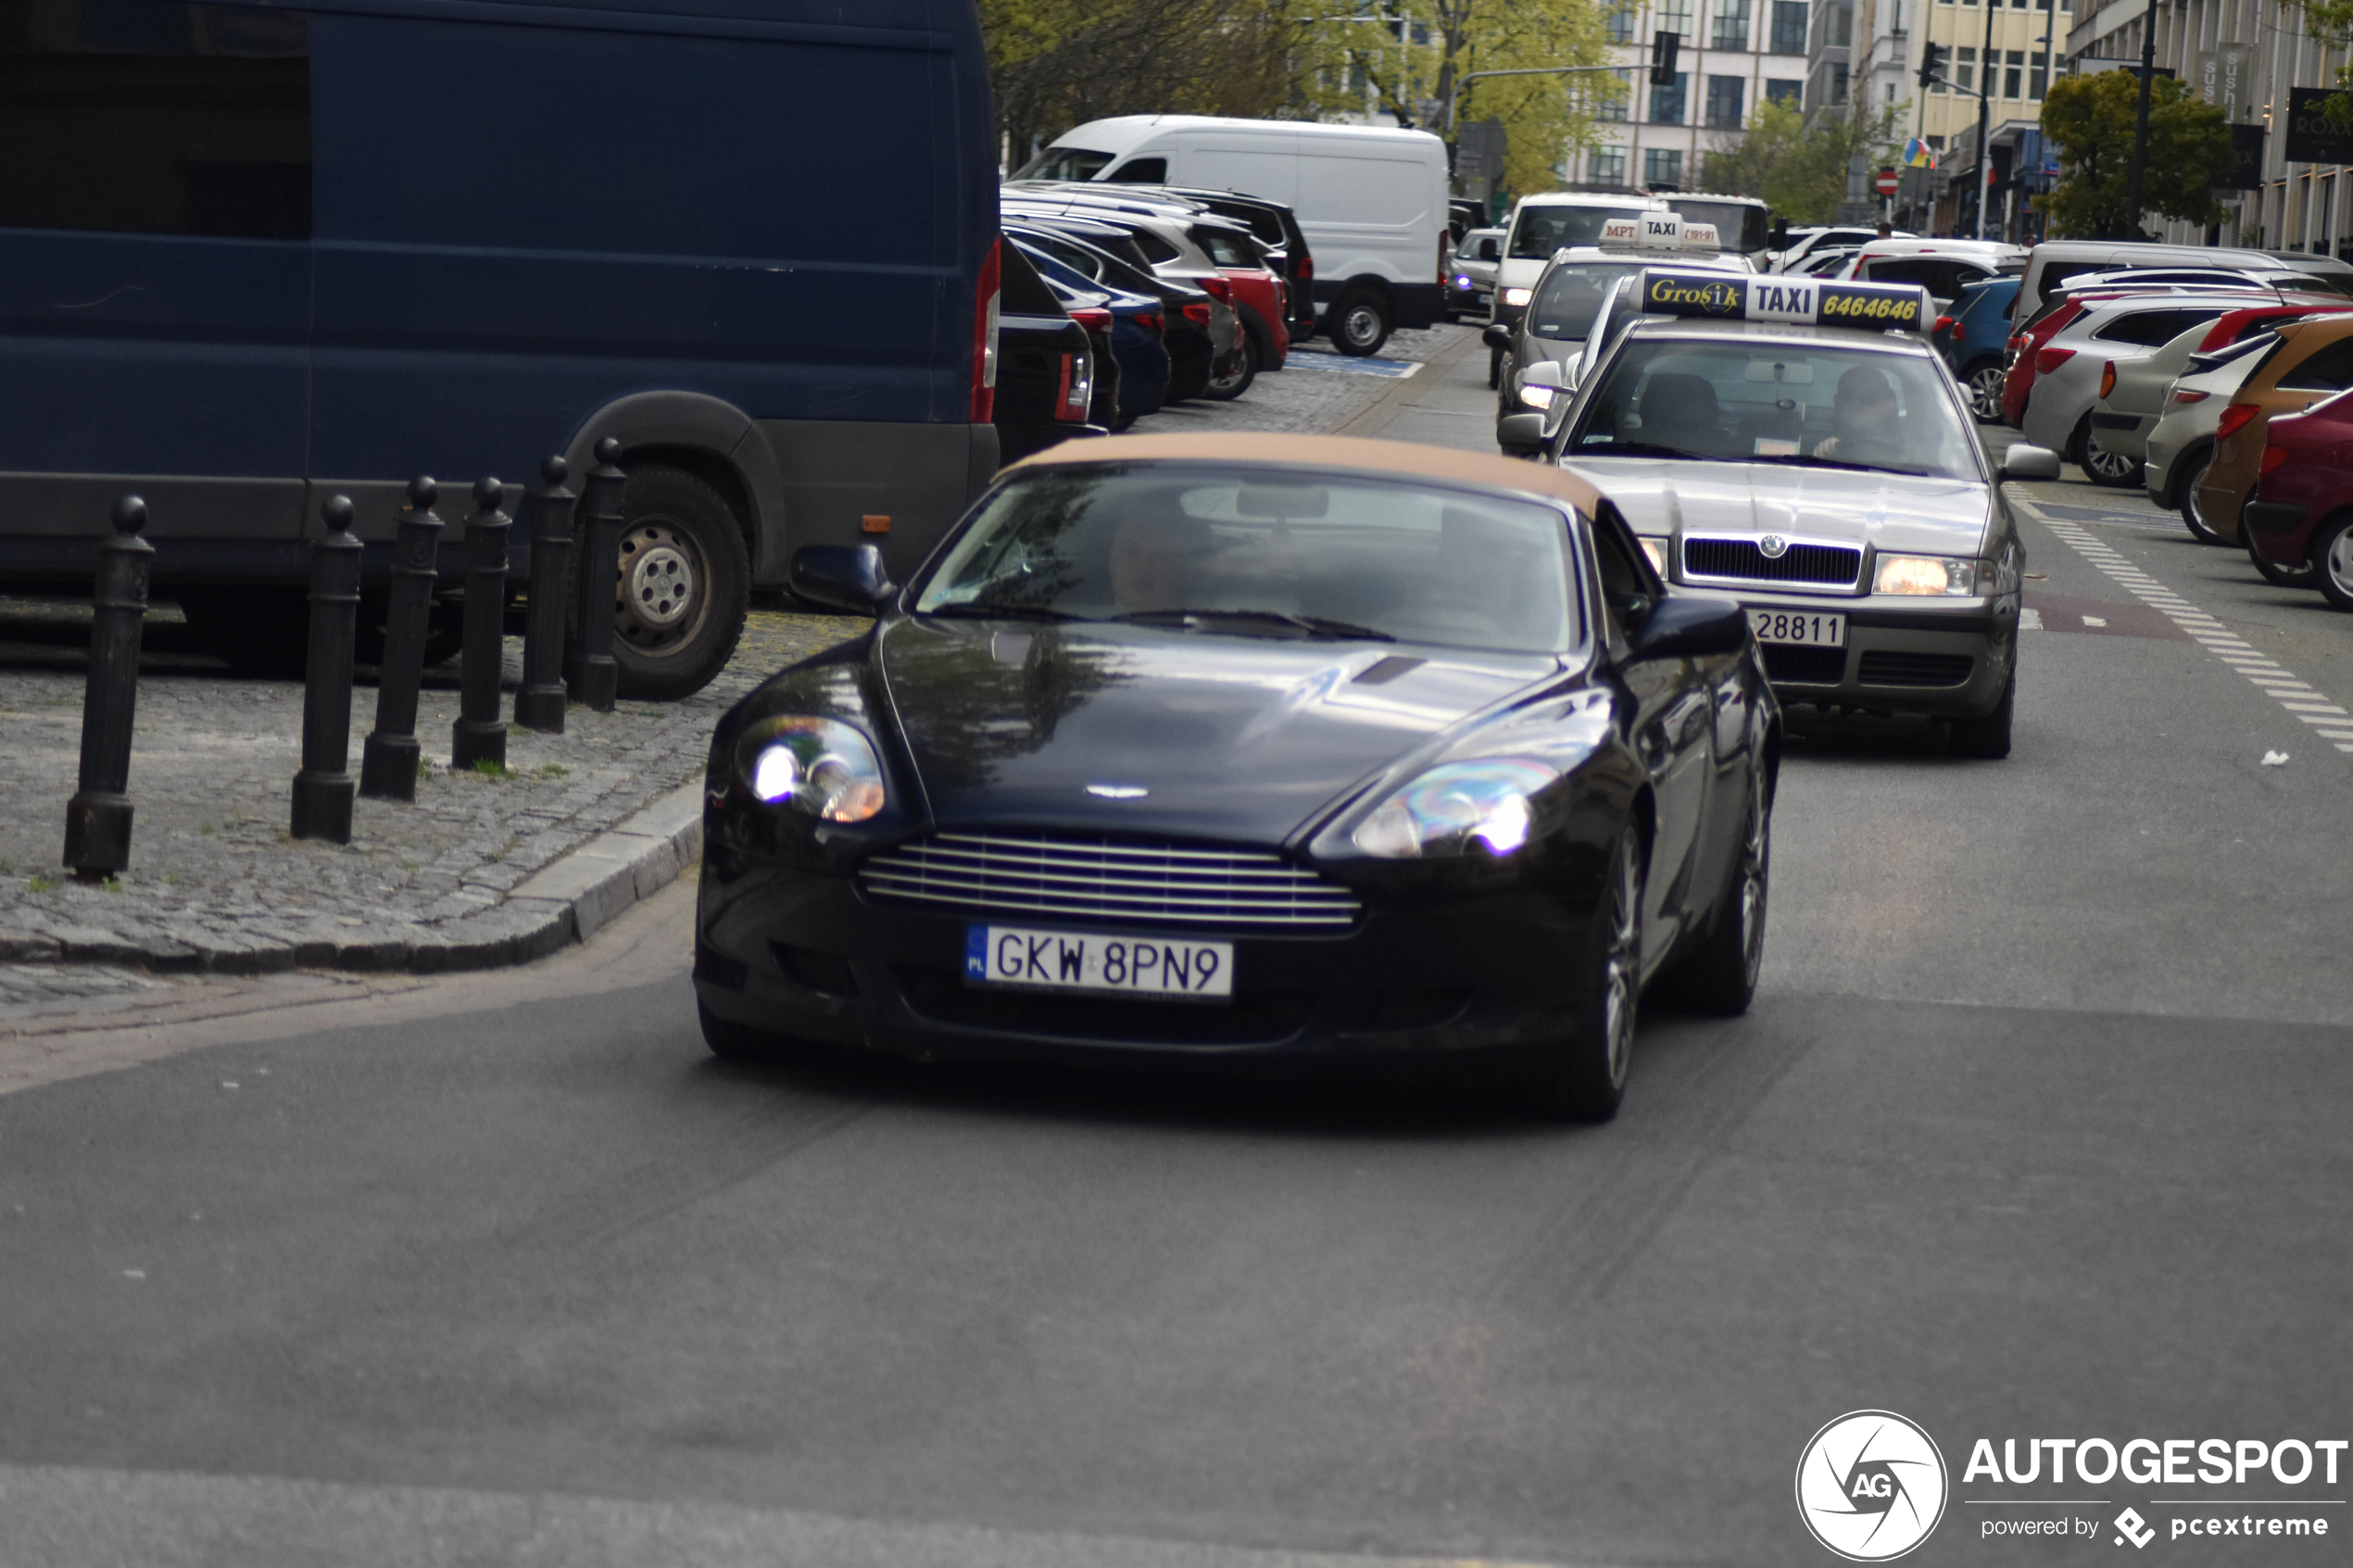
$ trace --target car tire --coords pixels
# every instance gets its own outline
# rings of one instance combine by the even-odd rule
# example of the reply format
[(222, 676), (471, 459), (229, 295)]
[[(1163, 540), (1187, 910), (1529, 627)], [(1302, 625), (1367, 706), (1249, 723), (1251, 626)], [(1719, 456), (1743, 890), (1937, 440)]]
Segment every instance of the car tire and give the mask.
[(2186, 527), (2193, 536), (2204, 544), (2226, 547), (2230, 543), (2210, 527), (2204, 518), (2197, 498), (2197, 487), (2210, 463), (2210, 452), (2197, 458), (2178, 481), (2181, 495), (2180, 510)]
[(733, 509), (712, 486), (690, 472), (663, 465), (650, 465), (632, 470), (623, 490), (619, 576), (616, 583), (614, 655), (619, 696), (635, 700), (673, 700), (700, 691), (725, 666), (737, 646), (749, 604), (750, 568), (743, 532)]
[(2071, 441), (2078, 464), (2093, 484), (2109, 488), (2140, 487), (2145, 469), (2139, 460), (2108, 453), (2093, 445), (2090, 438), (2089, 416), (2087, 412)]
[(1753, 760), (1742, 846), (1705, 946), (1680, 968), (1674, 981), (1674, 1000), (1692, 1010), (1718, 1016), (1739, 1016), (1746, 1011), (1753, 998), (1761, 967), (1769, 889), (1771, 798), (1769, 778), (1760, 755)]
[(1639, 833), (1629, 822), (1606, 852), (1604, 886), (1579, 970), (1581, 985), (1572, 1037), (1556, 1045), (1539, 1085), (1546, 1109), (1573, 1121), (1598, 1123), (1613, 1118), (1622, 1101), (1640, 1006), (1642, 917), (1645, 869)]
[(1390, 334), (1391, 325), (1388, 306), (1377, 294), (1362, 289), (1344, 292), (1328, 307), (1327, 318), (1329, 335), (1336, 349), (1345, 357), (1362, 358), (1377, 354)]
[(1958, 719), (1949, 721), (1947, 743), (1948, 756), (1989, 760), (2006, 759), (2011, 752), (2017, 675), (2014, 666), (1996, 705), (1990, 713), (1974, 719)]
[(2246, 527), (2242, 514), (2240, 528), (2240, 541), (2251, 564), (2267, 582), (2281, 587), (2308, 588), (2316, 586), (2319, 574), (2309, 557), (2305, 562), (2294, 564), (2278, 562), (2259, 553), (2256, 546), (2254, 532)]
[(2331, 605), (2339, 610), (2353, 611), (2353, 512), (2343, 512), (2325, 521), (2312, 538), (2309, 557), (2320, 590)]
[(1965, 388), (1974, 418), (1981, 423), (2000, 425), (2004, 420), (2002, 393), (2007, 371), (1999, 362), (1991, 362), (1970, 372), (1965, 383)]
[(1487, 384), (1491, 390), (1500, 390), (1503, 383), (1503, 372), (1504, 350), (1491, 348)]
[(1247, 392), (1263, 367), (1264, 359), (1255, 333), (1245, 332), (1238, 370), (1227, 378), (1213, 378), (1204, 395), (1213, 401), (1232, 401)]
[(245, 674), (274, 679), (303, 679), (307, 670), (309, 608), (305, 589), (292, 586), (192, 588), (176, 598), (195, 637), (206, 650)]

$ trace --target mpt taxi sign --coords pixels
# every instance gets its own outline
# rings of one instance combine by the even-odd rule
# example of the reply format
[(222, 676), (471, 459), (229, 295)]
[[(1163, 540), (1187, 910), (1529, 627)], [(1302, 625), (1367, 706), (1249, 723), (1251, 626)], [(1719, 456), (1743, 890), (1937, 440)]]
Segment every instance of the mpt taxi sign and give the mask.
[(1641, 282), (1642, 307), (1646, 313), (1805, 325), (1848, 327), (1870, 331), (1924, 331), (1930, 320), (1927, 293), (1918, 285), (1839, 282), (1783, 276), (1742, 277), (1656, 268), (1645, 270)]

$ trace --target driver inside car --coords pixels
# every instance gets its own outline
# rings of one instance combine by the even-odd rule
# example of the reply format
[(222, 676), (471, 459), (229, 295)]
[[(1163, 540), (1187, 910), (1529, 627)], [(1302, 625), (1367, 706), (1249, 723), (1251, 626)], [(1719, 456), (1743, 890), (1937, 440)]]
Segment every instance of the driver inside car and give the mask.
[(1841, 375), (1834, 395), (1831, 435), (1815, 445), (1813, 457), (1881, 467), (1900, 462), (1905, 455), (1901, 416), (1895, 390), (1884, 373), (1872, 366), (1853, 366)]

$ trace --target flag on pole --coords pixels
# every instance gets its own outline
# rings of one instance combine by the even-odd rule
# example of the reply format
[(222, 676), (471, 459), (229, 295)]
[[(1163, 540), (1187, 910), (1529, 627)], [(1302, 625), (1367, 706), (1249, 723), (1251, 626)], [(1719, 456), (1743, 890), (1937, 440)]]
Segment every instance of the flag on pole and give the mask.
[(1907, 167), (1933, 169), (1935, 166), (1934, 153), (1919, 136), (1908, 139), (1904, 150), (1903, 160)]

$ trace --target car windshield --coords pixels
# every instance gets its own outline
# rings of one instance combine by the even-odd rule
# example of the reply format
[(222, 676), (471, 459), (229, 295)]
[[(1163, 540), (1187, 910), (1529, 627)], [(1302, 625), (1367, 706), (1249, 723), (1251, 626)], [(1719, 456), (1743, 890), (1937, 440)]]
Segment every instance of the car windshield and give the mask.
[(1089, 182), (1113, 160), (1114, 155), (1078, 147), (1057, 146), (1049, 148), (1011, 177), (1016, 180)]
[(1624, 206), (1523, 206), (1512, 229), (1507, 256), (1520, 259), (1549, 259), (1559, 248), (1597, 244), (1604, 223), (1612, 219), (1634, 217), (1657, 208), (1630, 203)]
[(1581, 641), (1562, 511), (1541, 502), (1394, 479), (1257, 466), (1106, 464), (1046, 469), (1014, 477), (970, 521), (920, 588), (917, 615), (1137, 623), (1211, 635), (1411, 642), (1517, 652), (1561, 653)]
[(1646, 264), (1642, 262), (1599, 262), (1565, 265), (1554, 269), (1544, 281), (1528, 315), (1529, 330), (1537, 337), (1575, 341), (1585, 339), (1602, 305), (1619, 281), (1638, 274)]
[(1663, 338), (1628, 343), (1567, 434), (1567, 456), (1636, 455), (1859, 469), (1969, 480), (1982, 477), (1959, 412), (1929, 357), (1815, 345)]
[(1766, 249), (1769, 239), (1767, 208), (1745, 202), (1714, 201), (1672, 197), (1667, 204), (1688, 221), (1712, 224), (1717, 228), (1719, 245), (1728, 251), (1751, 252)]

